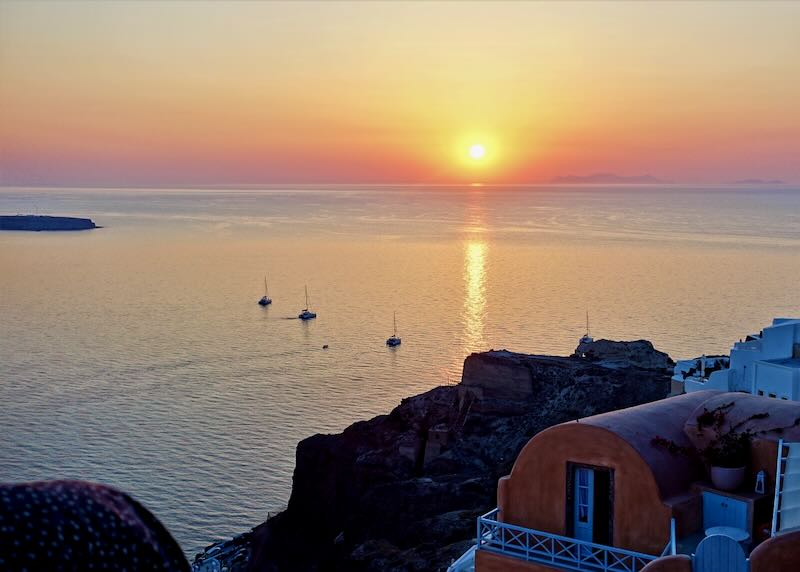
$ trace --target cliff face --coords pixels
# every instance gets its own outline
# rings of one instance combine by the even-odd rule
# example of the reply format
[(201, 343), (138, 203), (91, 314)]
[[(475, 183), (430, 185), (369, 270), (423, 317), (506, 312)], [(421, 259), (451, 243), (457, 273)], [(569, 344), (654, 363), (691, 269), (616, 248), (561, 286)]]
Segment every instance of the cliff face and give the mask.
[(581, 346), (572, 357), (532, 356), (498, 350), (469, 356), (465, 362), (462, 382), (456, 386), (440, 387), (405, 400), (389, 414), (352, 425), (339, 435), (315, 435), (298, 444), (293, 487), (288, 509), (255, 529), (249, 570), (314, 570), (425, 571), (442, 570), (473, 542), (476, 516), (495, 506), (497, 478), (509, 473), (519, 451), (534, 434), (553, 424), (662, 398), (670, 392), (670, 359), (647, 342), (602, 342)]

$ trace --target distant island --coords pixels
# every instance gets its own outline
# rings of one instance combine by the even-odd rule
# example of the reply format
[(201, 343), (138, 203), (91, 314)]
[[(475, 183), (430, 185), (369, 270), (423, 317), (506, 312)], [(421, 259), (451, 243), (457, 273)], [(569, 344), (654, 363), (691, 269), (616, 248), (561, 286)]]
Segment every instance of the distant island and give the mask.
[(83, 230), (99, 228), (91, 219), (83, 218), (52, 216), (26, 215), (0, 215), (0, 230), (29, 231), (68, 231)]
[(776, 179), (770, 179), (748, 178), (749, 179), (744, 179), (733, 181), (732, 184), (741, 185), (779, 185), (786, 184), (785, 181), (780, 180)]
[(671, 181), (659, 179), (648, 174), (631, 176), (625, 176), (612, 173), (597, 173), (588, 175), (572, 175), (560, 176), (549, 181), (554, 184), (665, 184), (673, 182)]

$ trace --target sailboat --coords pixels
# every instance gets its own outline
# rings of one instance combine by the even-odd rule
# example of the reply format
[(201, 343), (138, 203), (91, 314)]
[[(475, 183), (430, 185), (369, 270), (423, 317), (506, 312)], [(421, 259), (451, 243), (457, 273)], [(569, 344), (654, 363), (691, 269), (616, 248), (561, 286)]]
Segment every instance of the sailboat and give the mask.
[(302, 320), (308, 320), (316, 318), (316, 313), (310, 311), (309, 308), (308, 290), (306, 284), (305, 289), (305, 307), (302, 312), (297, 317)]
[(586, 331), (585, 335), (580, 338), (579, 343), (582, 344), (586, 343), (590, 343), (594, 341), (590, 334), (589, 323), (589, 314), (587, 309), (586, 316)]
[(390, 347), (395, 347), (401, 345), (401, 338), (397, 337), (396, 318), (396, 311), (393, 317), (393, 335), (386, 340), (386, 345)]
[(258, 302), (259, 305), (264, 306), (270, 305), (272, 303), (272, 299), (269, 297), (267, 281), (266, 275), (264, 279), (265, 290), (265, 294)]

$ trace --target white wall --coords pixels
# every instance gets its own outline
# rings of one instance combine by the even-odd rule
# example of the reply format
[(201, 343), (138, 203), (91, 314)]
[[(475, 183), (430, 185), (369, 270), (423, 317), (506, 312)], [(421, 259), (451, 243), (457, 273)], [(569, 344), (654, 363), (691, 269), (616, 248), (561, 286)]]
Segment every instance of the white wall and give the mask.
[(762, 344), (762, 351), (763, 355), (760, 359), (775, 359), (792, 357), (792, 353), (793, 345), (798, 336), (798, 324), (790, 323), (774, 326), (765, 329), (763, 333)]
[[(730, 354), (730, 369), (713, 372), (705, 383), (687, 377), (684, 383), (685, 392), (713, 389), (753, 392), (763, 391), (765, 396), (773, 393), (777, 396), (800, 401), (800, 369), (772, 364), (761, 363), (761, 360), (771, 360), (791, 358), (796, 344), (800, 344), (800, 323), (797, 319), (775, 318), (771, 326), (763, 329), (761, 338), (734, 344)], [(675, 372), (686, 365), (682, 362), (678, 363)], [(679, 381), (677, 374), (672, 380)]]
[(757, 377), (756, 394), (770, 397), (783, 398), (791, 400), (798, 400), (800, 397), (798, 390), (798, 375), (800, 372), (797, 368), (787, 367), (779, 365), (766, 363), (756, 363), (756, 375)]

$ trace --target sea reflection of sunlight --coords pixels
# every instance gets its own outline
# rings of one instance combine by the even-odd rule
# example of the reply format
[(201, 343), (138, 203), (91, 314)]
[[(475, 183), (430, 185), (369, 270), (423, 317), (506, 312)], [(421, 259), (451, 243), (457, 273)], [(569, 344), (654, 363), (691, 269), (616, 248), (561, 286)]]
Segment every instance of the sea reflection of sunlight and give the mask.
[(465, 243), (464, 269), (465, 289), (464, 315), (465, 333), (465, 349), (468, 352), (485, 350), (484, 324), (486, 307), (486, 265), (487, 243), (481, 240), (470, 240)]

